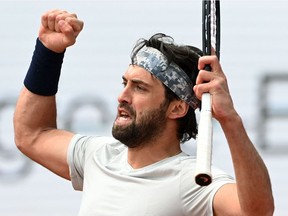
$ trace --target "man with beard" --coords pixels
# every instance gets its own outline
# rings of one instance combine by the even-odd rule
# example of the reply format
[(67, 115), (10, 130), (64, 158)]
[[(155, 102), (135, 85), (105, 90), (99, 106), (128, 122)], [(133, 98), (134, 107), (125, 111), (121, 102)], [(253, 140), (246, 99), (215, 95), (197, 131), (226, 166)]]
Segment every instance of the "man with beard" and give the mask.
[[(143, 39), (138, 42), (132, 52), (131, 63), (123, 76), (123, 89), (118, 98), (118, 112), (112, 130), (114, 138), (108, 137), (86, 136), (58, 129), (56, 123), (56, 104), (55, 99), (62, 62), (66, 48), (74, 44), (78, 35), (83, 27), (83, 22), (74, 14), (59, 10), (52, 10), (43, 15), (34, 53), (16, 108), (14, 117), (15, 141), (19, 149), (30, 158), (62, 177), (71, 180), (74, 188), (83, 191), (83, 198), (79, 215), (86, 216), (90, 215), (105, 216), (117, 215), (122, 216), (136, 216), (225, 215), (273, 215), (274, 205), (268, 172), (262, 160), (245, 132), (241, 119), (234, 108), (225, 76), (216, 57), (212, 56), (201, 57), (201, 51), (194, 47), (175, 45), (171, 37), (158, 33), (147, 40)], [(195, 158), (181, 151), (180, 144), (197, 136), (197, 128), (195, 110), (199, 105), (199, 100), (204, 92), (211, 92), (213, 99), (213, 117), (218, 120), (226, 136), (234, 166), (236, 179), (212, 166), (213, 181), (209, 186), (201, 187), (194, 182)], [(206, 64), (211, 65), (212, 73), (203, 70)]]

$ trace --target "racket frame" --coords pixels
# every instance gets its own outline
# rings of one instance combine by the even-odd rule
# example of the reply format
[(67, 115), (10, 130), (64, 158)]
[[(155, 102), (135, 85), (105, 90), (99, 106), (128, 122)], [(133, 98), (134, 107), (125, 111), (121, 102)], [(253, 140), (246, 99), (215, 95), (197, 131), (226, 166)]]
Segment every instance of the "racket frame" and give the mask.
[[(201, 108), (200, 119), (198, 127), (197, 146), (197, 155), (196, 166), (195, 181), (198, 185), (203, 186), (209, 185), (212, 181), (211, 165), (212, 163), (212, 146), (213, 134), (212, 111), (212, 98), (210, 93), (203, 93), (201, 103)], [(212, 55), (211, 26), (211, 0), (202, 0), (202, 43), (203, 55)], [(215, 22), (216, 24), (215, 51), (219, 60), (220, 58), (220, 0), (214, 0), (215, 4), (215, 9), (214, 7), (216, 18)], [(206, 65), (204, 69), (207, 71), (211, 71), (210, 65)]]

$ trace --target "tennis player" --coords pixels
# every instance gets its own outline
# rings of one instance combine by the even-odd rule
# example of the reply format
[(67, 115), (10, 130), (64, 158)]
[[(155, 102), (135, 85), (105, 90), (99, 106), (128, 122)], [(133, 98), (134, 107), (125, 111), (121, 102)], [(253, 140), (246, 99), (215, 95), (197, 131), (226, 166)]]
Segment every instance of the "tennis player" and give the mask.
[[(138, 40), (131, 54), (131, 62), (122, 77), (123, 89), (118, 98), (119, 106), (112, 130), (113, 137), (88, 136), (74, 133), (57, 128), (56, 120), (57, 116), (55, 99), (62, 63), (66, 49), (74, 44), (84, 25), (75, 14), (60, 10), (52, 10), (43, 14), (34, 52), (15, 111), (14, 124), (16, 145), (28, 157), (60, 176), (71, 181), (75, 190), (84, 191), (79, 216), (171, 216), (230, 215), (269, 216), (273, 214), (274, 204), (268, 172), (262, 160), (247, 135), (240, 117), (234, 108), (225, 76), (216, 57), (212, 56), (201, 57), (201, 51), (195, 47), (176, 45), (171, 37), (161, 34), (155, 34), (149, 39)], [(195, 167), (195, 158), (181, 151), (180, 144), (192, 138), (196, 139), (197, 131), (195, 112), (204, 91), (212, 94), (213, 117), (219, 121), (227, 140), (230, 150), (235, 172), (235, 179), (213, 165), (212, 170), (213, 181), (209, 186), (201, 187), (195, 183), (194, 177)], [(212, 73), (203, 70), (206, 64), (211, 65)], [(96, 74), (94, 83), (98, 83)]]

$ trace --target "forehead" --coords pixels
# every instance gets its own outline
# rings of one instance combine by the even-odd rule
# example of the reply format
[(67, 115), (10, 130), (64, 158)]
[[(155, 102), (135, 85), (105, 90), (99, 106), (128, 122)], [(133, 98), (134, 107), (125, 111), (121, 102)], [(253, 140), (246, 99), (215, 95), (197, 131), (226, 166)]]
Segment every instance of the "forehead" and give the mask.
[(135, 79), (146, 83), (150, 85), (161, 86), (162, 86), (162, 82), (149, 72), (143, 68), (139, 66), (135, 65), (129, 65), (128, 69), (123, 76), (126, 80), (135, 80)]

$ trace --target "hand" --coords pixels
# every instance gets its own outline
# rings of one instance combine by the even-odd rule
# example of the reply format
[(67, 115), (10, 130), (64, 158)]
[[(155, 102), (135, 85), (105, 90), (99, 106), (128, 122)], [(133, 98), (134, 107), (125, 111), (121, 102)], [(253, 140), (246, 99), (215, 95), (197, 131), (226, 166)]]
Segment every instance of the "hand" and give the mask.
[[(232, 99), (230, 94), (226, 77), (222, 70), (221, 66), (216, 56), (212, 55), (213, 56), (204, 56), (200, 58), (198, 64), (199, 74), (196, 80), (196, 84), (193, 89), (197, 97), (201, 99), (203, 93), (209, 92), (212, 96), (212, 111), (213, 117), (219, 121), (219, 122), (227, 120), (231, 117), (237, 114), (234, 108)], [(211, 65), (211, 72), (205, 71), (205, 65)]]
[(71, 13), (61, 10), (53, 10), (49, 11), (42, 15), (40, 28), (39, 33), (39, 37), (40, 41), (44, 44), (44, 46), (51, 50), (55, 52), (61, 53), (68, 47), (72, 45), (76, 42), (77, 37), (83, 28), (84, 24), (83, 21), (79, 20), (76, 14)]

